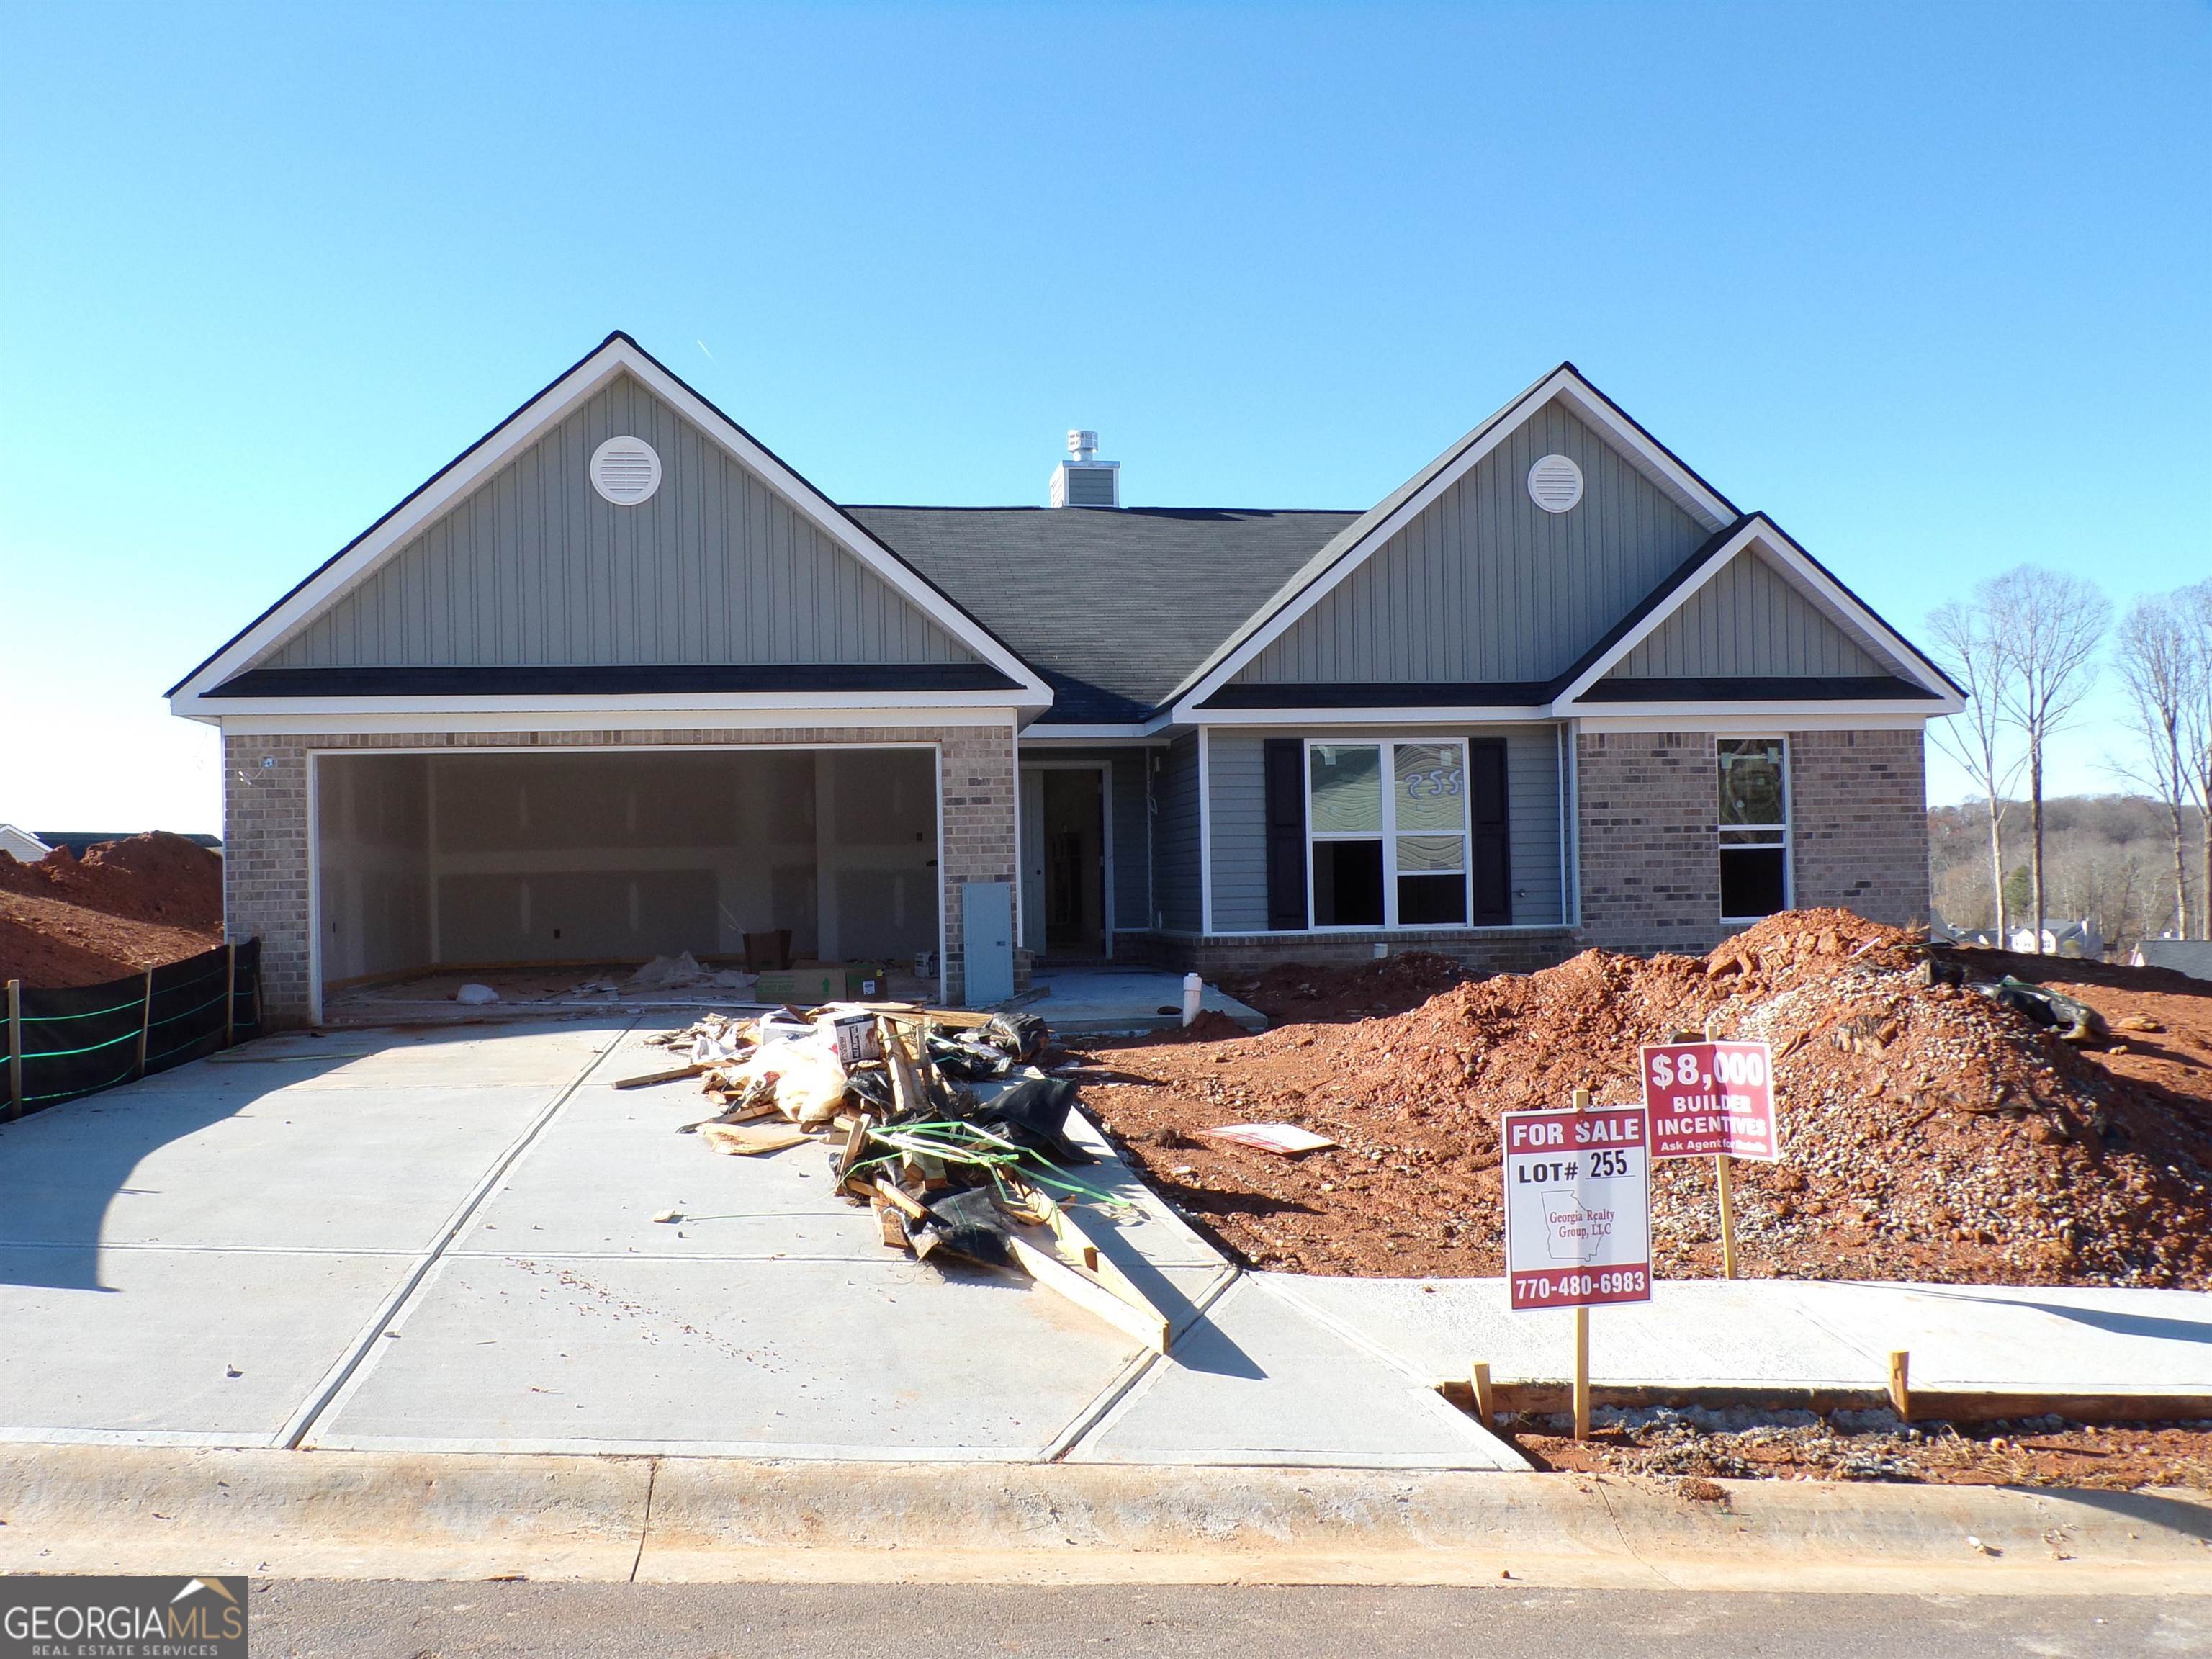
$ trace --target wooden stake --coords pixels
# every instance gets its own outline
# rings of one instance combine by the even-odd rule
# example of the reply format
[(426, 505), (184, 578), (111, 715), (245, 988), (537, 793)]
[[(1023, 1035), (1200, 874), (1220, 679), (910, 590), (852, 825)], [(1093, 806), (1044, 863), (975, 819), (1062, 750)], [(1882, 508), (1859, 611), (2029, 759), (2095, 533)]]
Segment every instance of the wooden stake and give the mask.
[(149, 967), (144, 973), (142, 997), (142, 1022), (137, 1046), (137, 1075), (143, 1079), (146, 1073), (150, 1024), (150, 1012), (153, 988), (154, 969)]
[[(1574, 1432), (1577, 1440), (1587, 1440), (1590, 1431), (1590, 1395), (1589, 1355), (1589, 1310), (1586, 1304), (1575, 1308), (1575, 1364), (1573, 1396)], [(1587, 1088), (1577, 1088), (1572, 1094), (1573, 1109), (1578, 1112), (1590, 1109), (1592, 1095)]]
[(1900, 1420), (1910, 1422), (1911, 1417), (1909, 1381), (1909, 1351), (1892, 1351), (1888, 1357), (1888, 1393), (1893, 1408)]
[(1587, 1440), (1590, 1436), (1591, 1396), (1589, 1376), (1589, 1310), (1586, 1304), (1575, 1308), (1575, 1367), (1573, 1401), (1574, 1436), (1577, 1440)]
[(22, 984), (20, 979), (9, 979), (7, 983), (7, 1011), (9, 1103), (9, 1115), (11, 1119), (21, 1117), (24, 1098), (22, 1080), (21, 995)]
[(1737, 1278), (1737, 1257), (1730, 1159), (1724, 1154), (1716, 1156), (1716, 1170), (1721, 1220), (1724, 1278), (1730, 1279)]
[(1472, 1391), (1479, 1420), (1486, 1427), (1494, 1423), (1494, 1401), (1489, 1363), (1474, 1362), (1471, 1370)]

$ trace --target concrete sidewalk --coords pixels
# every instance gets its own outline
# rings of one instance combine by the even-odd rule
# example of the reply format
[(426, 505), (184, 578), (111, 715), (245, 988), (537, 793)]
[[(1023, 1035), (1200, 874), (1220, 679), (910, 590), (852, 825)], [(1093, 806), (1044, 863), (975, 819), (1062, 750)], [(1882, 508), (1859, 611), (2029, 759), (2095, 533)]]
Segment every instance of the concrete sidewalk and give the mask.
[[(1996, 1390), (2111, 1397), (2198, 1395), (2212, 1414), (2212, 1294), (2167, 1290), (1768, 1280), (1656, 1282), (1652, 1302), (1592, 1311), (1592, 1378), (1624, 1386), (1876, 1389), (1885, 1386), (1890, 1351), (1909, 1352), (1912, 1386), (1934, 1391)], [(1503, 1279), (1355, 1279), (1268, 1273), (1249, 1276), (1335, 1332), (1413, 1376), (1463, 1382), (1474, 1360), (1487, 1361), (1496, 1382), (1548, 1381), (1572, 1376), (1572, 1322), (1562, 1313), (1512, 1313)]]

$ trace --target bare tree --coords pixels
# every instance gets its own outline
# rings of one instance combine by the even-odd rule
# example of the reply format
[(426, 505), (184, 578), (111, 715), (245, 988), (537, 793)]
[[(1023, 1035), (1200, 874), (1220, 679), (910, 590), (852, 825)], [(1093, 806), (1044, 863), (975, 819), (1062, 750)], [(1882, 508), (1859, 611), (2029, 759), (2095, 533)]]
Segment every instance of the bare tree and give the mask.
[(2051, 737), (2064, 726), (2095, 681), (2095, 653), (2110, 623), (2110, 602), (2087, 580), (2044, 568), (2021, 565), (1978, 587), (1976, 603), (1987, 613), (1998, 650), (2007, 665), (2002, 698), (2005, 712), (2025, 741), (2030, 789), (2031, 892), (2035, 951), (2040, 954), (2047, 912), (2045, 869), (2044, 784), (2046, 749)]
[(1972, 604), (1948, 601), (1930, 613), (1929, 622), (1940, 665), (1968, 696), (1966, 708), (1933, 729), (1939, 747), (1961, 767), (1982, 793), (1987, 812), (1992, 915), (1999, 944), (2007, 939), (2002, 830), (2010, 791), (2024, 763), (2024, 757), (2005, 755), (2005, 688), (2009, 663), (1994, 635), (1987, 608), (1978, 601)]
[(2128, 724), (2137, 746), (2136, 763), (2126, 769), (2128, 776), (2149, 787), (2166, 814), (2174, 888), (2172, 919), (2176, 937), (2188, 938), (2185, 812), (2191, 802), (2193, 772), (2185, 750), (2185, 712), (2199, 669), (2197, 644), (2174, 595), (2145, 595), (2136, 599), (2119, 628), (2115, 653), (2117, 665), (2129, 696)]
[(2191, 666), (2181, 698), (2181, 746), (2183, 763), (2197, 810), (2203, 843), (2199, 893), (2203, 937), (2212, 939), (2212, 579), (2179, 591), (2170, 601), (2189, 642)]

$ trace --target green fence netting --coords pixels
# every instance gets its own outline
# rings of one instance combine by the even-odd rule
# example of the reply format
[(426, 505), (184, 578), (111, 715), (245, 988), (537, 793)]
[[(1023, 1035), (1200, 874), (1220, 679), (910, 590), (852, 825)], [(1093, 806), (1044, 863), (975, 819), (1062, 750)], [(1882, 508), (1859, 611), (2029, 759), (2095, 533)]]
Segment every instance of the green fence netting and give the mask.
[(252, 939), (90, 988), (20, 989), (20, 1018), (12, 1022), (7, 1109), (11, 1115), (27, 1113), (185, 1063), (260, 1034), (259, 941)]

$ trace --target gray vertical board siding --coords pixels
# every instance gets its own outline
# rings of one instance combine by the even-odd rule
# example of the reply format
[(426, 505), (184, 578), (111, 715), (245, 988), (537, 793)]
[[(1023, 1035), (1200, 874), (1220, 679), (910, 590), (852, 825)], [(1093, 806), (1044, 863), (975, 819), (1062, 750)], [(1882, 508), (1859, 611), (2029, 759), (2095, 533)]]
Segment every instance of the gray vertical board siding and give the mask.
[[(621, 375), (390, 555), (258, 666), (366, 666), (740, 663), (905, 663), (974, 660), (971, 653), (639, 381)], [(649, 501), (625, 508), (604, 501), (588, 481), (589, 456), (605, 438), (626, 434), (645, 438), (662, 458), (663, 482)]]
[(1893, 672), (1893, 664), (1879, 659), (1827, 615), (1778, 568), (1753, 550), (1734, 556), (1620, 663), (1607, 678), (1671, 678), (1876, 675)]
[[(1710, 533), (1595, 432), (1555, 401), (1538, 412), (1362, 564), (1235, 677), (1239, 683), (1376, 683), (1542, 681), (1563, 671), (1689, 556)], [(1565, 514), (1547, 514), (1528, 497), (1525, 477), (1535, 459), (1555, 452), (1576, 459), (1585, 477), (1583, 501)]]
[(1202, 925), (1198, 740), (1194, 733), (1180, 736), (1164, 750), (1156, 750), (1160, 769), (1153, 777), (1153, 794), (1157, 806), (1153, 823), (1153, 909), (1164, 916), (1164, 926), (1172, 931), (1197, 932)]
[(1209, 735), (1209, 817), (1213, 876), (1213, 930), (1217, 933), (1263, 932), (1267, 930), (1264, 743), (1268, 737), (1332, 736), (1348, 741), (1390, 738), (1431, 742), (1442, 737), (1503, 738), (1507, 743), (1508, 809), (1514, 926), (1553, 925), (1564, 921), (1560, 865), (1561, 786), (1558, 727), (1549, 723), (1522, 723), (1441, 732), (1436, 728), (1373, 727), (1337, 733), (1215, 728)]

